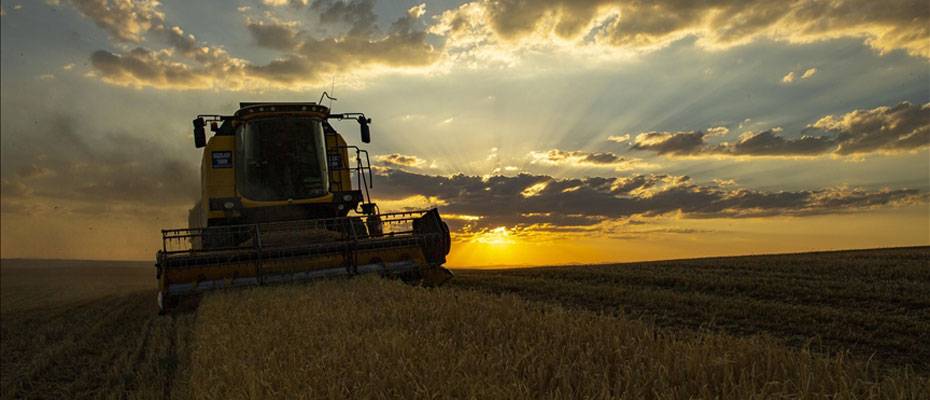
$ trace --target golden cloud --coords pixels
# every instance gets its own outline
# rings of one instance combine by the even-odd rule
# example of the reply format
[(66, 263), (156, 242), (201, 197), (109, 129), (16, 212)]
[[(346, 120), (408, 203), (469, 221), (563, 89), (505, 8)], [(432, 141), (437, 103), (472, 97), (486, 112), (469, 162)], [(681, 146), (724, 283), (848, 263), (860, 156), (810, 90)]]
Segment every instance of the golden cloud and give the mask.
[(793, 43), (805, 43), (843, 37), (863, 37), (868, 45), (883, 53), (900, 48), (915, 56), (930, 58), (930, 8), (921, 0), (896, 0), (881, 2), (866, 0), (795, 0), (774, 2), (761, 0), (698, 2), (681, 0), (631, 1), (588, 0), (579, 1), (551, 0), (528, 2), (516, 0), (480, 0), (444, 13), (440, 20), (441, 32), (448, 32), (461, 38), (487, 37), (488, 32), (505, 41), (534, 40), (539, 37), (578, 41), (593, 37), (595, 41), (612, 46), (653, 50), (690, 35), (698, 36), (700, 45), (714, 49), (725, 48), (748, 43), (760, 37)]
[(412, 155), (407, 155), (395, 153), (376, 156), (375, 159), (380, 162), (397, 166), (418, 168), (427, 165), (427, 161)]
[(131, 1), (109, 0), (70, 0), (71, 4), (84, 16), (91, 19), (95, 24), (117, 40), (137, 44), (142, 42), (146, 33), (151, 30), (163, 26), (165, 18), (164, 13), (159, 8), (161, 3), (156, 0), (141, 0)]
[[(298, 90), (323, 83), (336, 73), (360, 80), (387, 71), (440, 71), (455, 67), (484, 68), (497, 65), (514, 65), (522, 54), (564, 50), (593, 60), (658, 49), (684, 37), (696, 36), (698, 45), (708, 49), (724, 49), (762, 39), (796, 43), (806, 43), (837, 38), (862, 38), (866, 44), (882, 53), (901, 49), (916, 57), (930, 58), (930, 8), (920, 0), (895, 0), (884, 2), (861, 0), (720, 1), (699, 3), (681, 0), (631, 1), (583, 0), (545, 0), (530, 2), (511, 0), (478, 0), (444, 11), (430, 20), (421, 21), (426, 11), (425, 3), (414, 6), (384, 30), (377, 27), (373, 0), (339, 1), (271, 1), (268, 6), (288, 5), (307, 10), (319, 20), (313, 35), (301, 28), (300, 21), (282, 21), (270, 13), (245, 18), (245, 27), (258, 45), (280, 52), (274, 60), (263, 64), (230, 56), (222, 47), (204, 43), (178, 26), (168, 26), (158, 1), (72, 0), (71, 5), (119, 42), (141, 45), (148, 39), (157, 39), (169, 47), (161, 50), (149, 43), (138, 48), (156, 48), (143, 54), (138, 51), (95, 53), (96, 74), (107, 82), (123, 85), (178, 89), (205, 88), (232, 90), (253, 87), (268, 87)], [(783, 79), (786, 83), (814, 76), (816, 68), (788, 73)]]
[[(705, 140), (709, 136), (700, 131), (688, 132), (649, 132), (638, 134), (630, 149), (650, 151), (660, 155), (687, 156), (724, 156), (747, 157), (761, 156), (778, 157), (814, 157), (826, 155), (846, 156), (873, 153), (886, 153), (909, 152), (930, 147), (930, 104), (915, 105), (905, 101), (892, 107), (883, 106), (872, 109), (855, 110), (839, 116), (827, 115), (807, 127), (798, 138), (786, 138), (781, 135), (781, 130), (777, 128), (760, 132), (744, 132), (735, 143), (708, 144)], [(821, 133), (815, 136), (810, 133)]]
[(545, 152), (539, 152), (533, 151), (529, 153), (530, 162), (534, 164), (558, 165), (562, 166), (577, 167), (611, 168), (618, 171), (630, 170), (632, 169), (649, 167), (651, 166), (639, 159), (626, 159), (610, 152), (565, 151), (558, 149), (552, 149)]
[[(171, 47), (155, 50), (140, 46), (128, 52), (120, 53), (101, 50), (92, 54), (91, 61), (95, 69), (94, 74), (109, 83), (126, 86), (174, 89), (213, 89), (233, 90), (256, 87), (299, 89), (321, 83), (336, 73), (373, 72), (386, 69), (433, 65), (440, 53), (426, 41), (426, 32), (416, 28), (418, 19), (426, 11), (423, 4), (410, 8), (407, 14), (394, 21), (387, 33), (378, 35), (371, 1), (350, 2), (317, 2), (311, 7), (329, 19), (348, 23), (352, 27), (346, 34), (318, 39), (301, 30), (298, 21), (285, 21), (269, 16), (260, 19), (246, 17), (245, 27), (259, 46), (284, 52), (281, 56), (265, 64), (259, 64), (230, 56), (224, 49), (201, 42), (178, 26), (167, 27), (157, 1), (142, 2), (126, 10), (106, 1), (76, 2), (75, 7), (118, 40), (133, 43), (144, 42), (147, 32)], [(116, 10), (128, 15), (119, 23), (111, 20), (108, 10)], [(292, 6), (298, 7), (305, 4), (290, 2)]]

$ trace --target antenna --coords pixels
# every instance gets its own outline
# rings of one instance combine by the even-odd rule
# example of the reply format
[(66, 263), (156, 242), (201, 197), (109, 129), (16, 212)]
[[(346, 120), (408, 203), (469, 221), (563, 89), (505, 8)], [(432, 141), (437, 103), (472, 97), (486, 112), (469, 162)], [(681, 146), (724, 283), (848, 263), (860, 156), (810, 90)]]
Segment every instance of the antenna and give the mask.
[(336, 101), (337, 99), (331, 96), (325, 91), (321, 94), (320, 100), (318, 102), (321, 106), (324, 99), (329, 99), (333, 101)]
[[(330, 93), (334, 94), (335, 92), (334, 87), (335, 89), (335, 73), (332, 77), (331, 84), (331, 88)], [(336, 99), (332, 98), (331, 99), (330, 109), (332, 110), (333, 101)]]

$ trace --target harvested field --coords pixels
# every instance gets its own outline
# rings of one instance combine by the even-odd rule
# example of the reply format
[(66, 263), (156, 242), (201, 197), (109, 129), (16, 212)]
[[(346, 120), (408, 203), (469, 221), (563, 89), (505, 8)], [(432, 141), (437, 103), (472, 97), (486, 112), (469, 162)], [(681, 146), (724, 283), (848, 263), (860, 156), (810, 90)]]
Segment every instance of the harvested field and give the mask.
[(555, 267), (483, 271), (458, 271), (450, 286), (499, 293), (512, 293), (528, 299), (644, 320), (664, 328), (686, 331), (720, 331), (741, 336), (763, 334), (795, 347), (809, 346), (823, 353), (849, 352), (858, 359), (871, 359), (891, 367), (909, 365), (924, 372), (930, 370), (930, 301), (930, 247), (696, 259), (579, 267)]
[(17, 398), (366, 398), (463, 397), (486, 398), (880, 398), (925, 399), (930, 391), (925, 360), (927, 327), (928, 248), (634, 263), (615, 266), (546, 268), (502, 271), (458, 271), (452, 286), (426, 290), (390, 281), (365, 279), (215, 292), (170, 316), (157, 316), (151, 263), (9, 260), (0, 262), (0, 374), (0, 398)]
[(2, 301), (0, 305), (0, 350), (0, 395), (3, 399), (26, 398), (60, 399), (71, 398), (164, 398), (175, 394), (185, 399), (189, 390), (189, 364), (186, 360), (195, 314), (158, 317), (155, 296), (153, 270), (150, 263), (30, 260), (4, 260), (0, 266)]

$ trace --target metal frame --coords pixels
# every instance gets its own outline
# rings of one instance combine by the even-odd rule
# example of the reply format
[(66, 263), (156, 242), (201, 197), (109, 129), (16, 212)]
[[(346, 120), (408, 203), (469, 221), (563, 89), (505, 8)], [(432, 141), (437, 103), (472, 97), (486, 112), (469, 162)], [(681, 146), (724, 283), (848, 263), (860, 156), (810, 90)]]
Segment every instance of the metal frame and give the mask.
[[(260, 265), (264, 260), (314, 256), (328, 254), (352, 254), (360, 250), (385, 249), (409, 246), (428, 247), (441, 246), (445, 235), (440, 218), (423, 218), (436, 209), (431, 210), (387, 213), (370, 216), (380, 219), (381, 235), (369, 235), (366, 226), (366, 218), (357, 216), (282, 222), (162, 230), (162, 249), (159, 256), (159, 266), (165, 268), (194, 267), (244, 262), (256, 262)], [(330, 240), (304, 243), (277, 243), (268, 241), (269, 236), (298, 234), (318, 231)], [(204, 241), (211, 236), (228, 238), (228, 246), (196, 249), (193, 244), (197, 240)], [(414, 226), (418, 220), (433, 222), (437, 225), (419, 229)]]
[[(363, 192), (363, 203), (371, 203), (369, 189), (373, 188), (373, 176), (371, 168), (370, 160), (368, 151), (353, 145), (334, 146), (337, 151), (344, 149), (354, 149), (356, 154), (355, 159), (356, 163), (355, 167), (350, 166), (347, 159), (345, 167), (335, 168), (330, 168), (328, 164), (329, 172), (349, 171), (350, 175), (354, 171), (356, 175), (356, 184), (359, 188), (359, 191)], [(364, 164), (361, 155), (364, 154)], [(350, 181), (350, 190), (352, 185)], [(367, 180), (366, 178), (367, 171)]]

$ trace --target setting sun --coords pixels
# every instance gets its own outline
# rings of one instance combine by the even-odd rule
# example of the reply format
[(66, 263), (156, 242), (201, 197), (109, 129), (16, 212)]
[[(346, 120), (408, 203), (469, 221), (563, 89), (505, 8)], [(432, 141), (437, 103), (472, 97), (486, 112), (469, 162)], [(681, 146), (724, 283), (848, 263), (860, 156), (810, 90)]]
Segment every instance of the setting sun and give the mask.
[(485, 232), (478, 234), (474, 240), (479, 243), (500, 246), (509, 245), (513, 243), (510, 233), (506, 227), (501, 226)]

